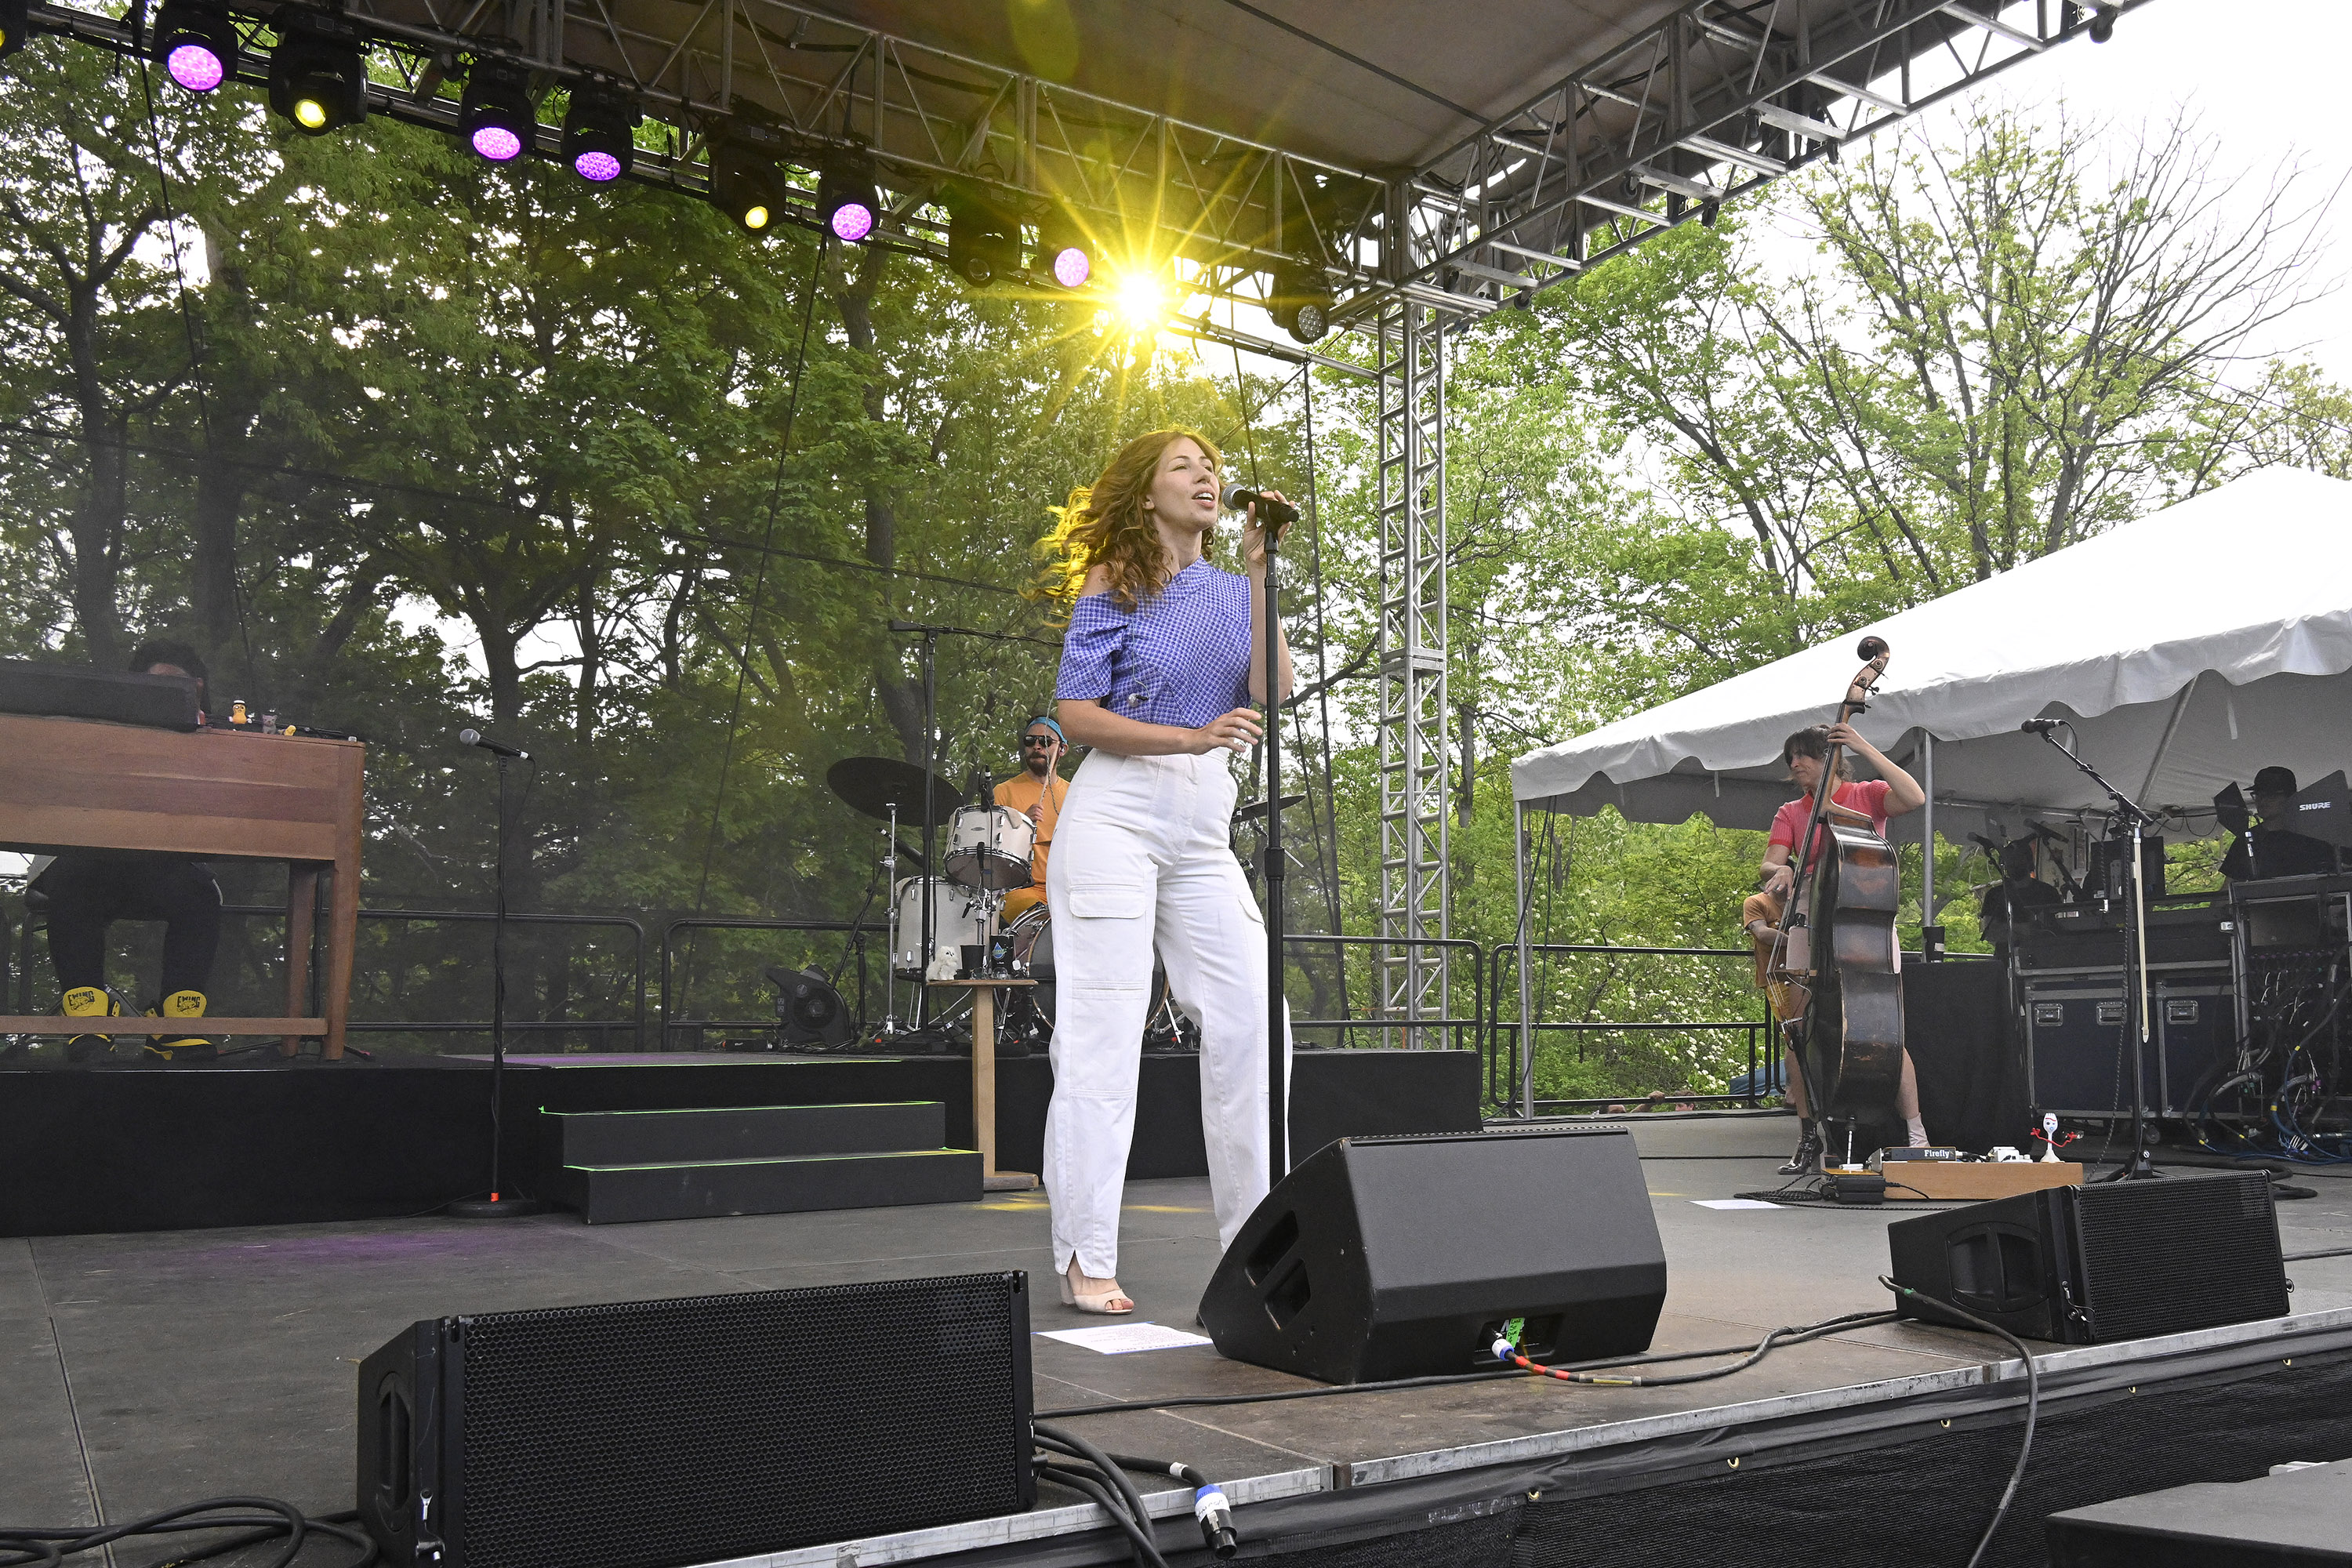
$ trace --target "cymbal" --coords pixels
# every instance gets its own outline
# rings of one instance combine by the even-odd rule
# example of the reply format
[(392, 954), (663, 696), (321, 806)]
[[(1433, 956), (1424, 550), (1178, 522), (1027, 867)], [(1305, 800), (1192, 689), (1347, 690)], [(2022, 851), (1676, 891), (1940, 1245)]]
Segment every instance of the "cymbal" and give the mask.
[(835, 763), (825, 774), (828, 786), (855, 810), (877, 819), (888, 820), (895, 804), (901, 828), (922, 821), (927, 781), (935, 817), (942, 824), (964, 801), (947, 781), (898, 759), (876, 756), (853, 756)]
[[(1267, 803), (1262, 798), (1241, 806), (1234, 815), (1235, 820), (1255, 820), (1266, 816)], [(1307, 797), (1303, 794), (1282, 796), (1279, 803), (1282, 810), (1286, 811), (1305, 802)]]

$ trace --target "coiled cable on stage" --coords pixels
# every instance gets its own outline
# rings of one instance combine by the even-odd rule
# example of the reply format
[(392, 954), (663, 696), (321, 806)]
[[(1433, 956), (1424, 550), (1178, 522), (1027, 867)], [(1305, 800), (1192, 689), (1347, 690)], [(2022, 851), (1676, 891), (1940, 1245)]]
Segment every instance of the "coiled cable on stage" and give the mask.
[(1145, 1470), (1171, 1471), (1172, 1468), (1161, 1461), (1117, 1459), (1086, 1438), (1069, 1430), (1035, 1421), (1031, 1427), (1035, 1447), (1077, 1462), (1065, 1466), (1045, 1458), (1038, 1462), (1038, 1472), (1088, 1496), (1108, 1512), (1129, 1536), (1138, 1568), (1168, 1568), (1154, 1536), (1151, 1519), (1141, 1494), (1121, 1468), (1126, 1463)]
[(1879, 1276), (1879, 1282), (1898, 1297), (1928, 1303), (2005, 1341), (2018, 1354), (2024, 1366), (2028, 1386), (2024, 1427), (2019, 1453), (2008, 1481), (1987, 1526), (1965, 1568), (1976, 1568), (1986, 1554), (2018, 1491), (2031, 1455), (2038, 1414), (2039, 1394), (2038, 1369), (2031, 1351), (2019, 1337), (2007, 1329), (1947, 1301), (1896, 1283), (1886, 1276)]
[(286, 1545), (261, 1568), (289, 1568), (314, 1532), (351, 1545), (357, 1554), (340, 1568), (369, 1568), (380, 1555), (376, 1542), (359, 1526), (356, 1510), (310, 1517), (290, 1503), (269, 1498), (231, 1496), (188, 1504), (123, 1524), (61, 1527), (0, 1526), (0, 1568), (52, 1568), (68, 1557), (136, 1537), (220, 1531), (242, 1532), (196, 1550), (173, 1555), (173, 1564), (199, 1563), (282, 1537)]

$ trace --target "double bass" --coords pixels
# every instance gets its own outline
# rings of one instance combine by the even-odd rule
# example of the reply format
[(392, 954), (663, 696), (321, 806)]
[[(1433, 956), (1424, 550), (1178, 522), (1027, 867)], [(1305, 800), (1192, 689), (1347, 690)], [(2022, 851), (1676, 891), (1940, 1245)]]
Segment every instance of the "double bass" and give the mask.
[[(1858, 1121), (1888, 1111), (1899, 1088), (1905, 1045), (1895, 918), (1900, 896), (1895, 848), (1872, 828), (1870, 819), (1832, 801), (1843, 747), (1832, 744), (1824, 758), (1807, 828), (1800, 839), (1791, 875), (1801, 875), (1809, 856), (1813, 859), (1810, 900), (1789, 899), (1771, 945), (1766, 974), (1785, 990), (1776, 999), (1775, 1016), (1801, 1016), (1796, 1052), (1816, 1119)], [(1864, 661), (1838, 708), (1836, 722), (1844, 725), (1867, 710), (1869, 696), (1888, 664), (1890, 647), (1881, 637), (1864, 637), (1857, 652)]]

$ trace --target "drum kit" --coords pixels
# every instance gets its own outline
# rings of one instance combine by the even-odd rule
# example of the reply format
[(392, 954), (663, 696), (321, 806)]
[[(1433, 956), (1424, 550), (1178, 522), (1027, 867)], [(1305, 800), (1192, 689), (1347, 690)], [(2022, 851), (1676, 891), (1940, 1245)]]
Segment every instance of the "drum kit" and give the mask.
[[(1032, 977), (1051, 987), (1051, 946), (1045, 932), (1047, 911), (1040, 903), (1009, 924), (1002, 917), (1006, 893), (1033, 886), (1036, 826), (1023, 813), (993, 804), (974, 805), (939, 777), (912, 764), (884, 757), (852, 757), (836, 763), (827, 773), (827, 784), (851, 808), (887, 824), (882, 867), (890, 879), (887, 942), (888, 997), (882, 1036), (902, 1034), (896, 1001), (897, 982), (933, 983), (953, 979)], [(932, 821), (942, 826), (941, 875), (933, 875), (920, 856), (898, 841), (900, 823), (921, 818), (928, 805)], [(900, 859), (912, 861), (919, 875), (898, 876)], [(1044, 972), (1034, 971), (1033, 955), (1042, 941)]]
[[(1000, 1054), (1043, 1048), (1051, 1038), (1056, 1007), (1051, 910), (1040, 901), (1007, 922), (1002, 911), (1009, 891), (1033, 887), (1036, 826), (1024, 813), (992, 804), (971, 804), (971, 796), (914, 764), (885, 757), (845, 758), (827, 771), (827, 784), (853, 810), (887, 824), (881, 868), (888, 879), (886, 1017), (877, 1037), (908, 1035), (897, 1011), (896, 984), (982, 978), (1028, 978), (1034, 984), (1011, 993), (1004, 1014)], [(1145, 1047), (1164, 1051), (1197, 1050), (1197, 1026), (1175, 1006), (1164, 972), (1155, 963)], [(901, 824), (921, 821), (928, 806), (932, 822), (941, 826), (940, 875), (932, 875), (920, 854), (898, 841)], [(1247, 825), (1266, 815), (1265, 801), (1241, 806), (1235, 823)], [(899, 877), (900, 860), (911, 862), (918, 875)], [(1305, 798), (1289, 795), (1279, 803), (1286, 811)]]

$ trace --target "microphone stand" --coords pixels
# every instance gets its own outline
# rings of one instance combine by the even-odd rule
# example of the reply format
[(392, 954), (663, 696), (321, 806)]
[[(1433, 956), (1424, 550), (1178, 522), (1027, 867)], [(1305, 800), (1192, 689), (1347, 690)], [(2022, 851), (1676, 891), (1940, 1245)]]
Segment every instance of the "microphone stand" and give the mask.
[(2150, 1039), (2143, 854), (2145, 830), (2157, 825), (2156, 817), (2114, 785), (2055, 736), (2054, 727), (2039, 730), (2042, 737), (2110, 797), (2116, 816), (2129, 823), (2131, 847), (2131, 896), (2126, 907), (2126, 1003), (2125, 1040), (2131, 1047), (2133, 1101), (2131, 1132), (2132, 1153), (2127, 1163), (2104, 1179), (2109, 1181), (2144, 1180), (2158, 1177), (2149, 1142), (2144, 1064)]
[(1268, 1187), (1281, 1180), (1288, 1168), (1286, 1091), (1287, 1040), (1285, 964), (1286, 866), (1282, 834), (1280, 743), (1280, 650), (1278, 529), (1269, 524), (1262, 527), (1265, 554), (1263, 635), (1266, 721), (1264, 742), (1267, 816), (1265, 847), (1268, 1032)]
[(505, 1054), (505, 988), (504, 944), (507, 913), (506, 867), (509, 845), (508, 757), (495, 754), (497, 775), (497, 839), (493, 870), (494, 907), (492, 963), (492, 1055), (490, 1097), (492, 1141), (489, 1197), (486, 1199), (464, 1199), (451, 1203), (446, 1211), (455, 1216), (483, 1218), (513, 1217), (541, 1213), (546, 1206), (541, 1200), (506, 1194), (502, 1188), (502, 1093)]

